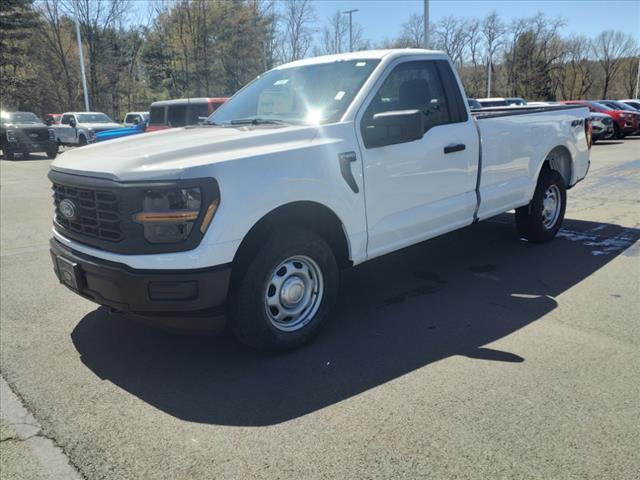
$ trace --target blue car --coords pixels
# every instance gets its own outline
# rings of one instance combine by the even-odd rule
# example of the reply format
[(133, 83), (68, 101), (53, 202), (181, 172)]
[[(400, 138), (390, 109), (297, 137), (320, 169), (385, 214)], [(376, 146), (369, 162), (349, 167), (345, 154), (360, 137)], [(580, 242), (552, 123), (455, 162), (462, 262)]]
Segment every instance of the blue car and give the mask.
[(138, 123), (133, 126), (103, 131), (96, 134), (95, 142), (99, 142), (119, 138), (135, 135), (145, 132), (146, 128), (146, 123)]

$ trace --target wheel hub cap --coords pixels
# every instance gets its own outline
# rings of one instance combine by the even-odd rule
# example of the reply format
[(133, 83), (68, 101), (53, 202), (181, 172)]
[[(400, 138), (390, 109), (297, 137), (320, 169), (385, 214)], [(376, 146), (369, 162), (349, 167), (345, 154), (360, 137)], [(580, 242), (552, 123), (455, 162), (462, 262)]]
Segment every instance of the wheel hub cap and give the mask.
[(279, 330), (288, 332), (299, 330), (312, 321), (320, 306), (324, 291), (324, 282), (322, 272), (317, 263), (310, 257), (299, 255), (284, 260), (274, 269), (265, 286), (265, 312), (271, 324)]
[(288, 307), (296, 306), (304, 296), (305, 290), (305, 284), (299, 277), (289, 277), (282, 285), (280, 293), (280, 297), (282, 304)]
[(546, 229), (550, 229), (554, 227), (560, 214), (561, 206), (561, 197), (559, 189), (556, 185), (551, 185), (544, 194), (543, 200), (542, 219), (543, 225)]

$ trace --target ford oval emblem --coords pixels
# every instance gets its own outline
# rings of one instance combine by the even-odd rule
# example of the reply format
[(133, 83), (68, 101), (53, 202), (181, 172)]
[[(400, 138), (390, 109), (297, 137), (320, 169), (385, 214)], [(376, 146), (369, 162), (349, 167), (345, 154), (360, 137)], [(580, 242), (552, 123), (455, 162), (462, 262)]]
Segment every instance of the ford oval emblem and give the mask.
[(33, 138), (37, 138), (38, 136), (38, 134), (36, 133), (31, 133), (30, 132), (29, 137)]
[(77, 209), (75, 204), (71, 200), (67, 199), (63, 199), (59, 205), (59, 210), (61, 214), (65, 219), (70, 220), (74, 220), (77, 215)]

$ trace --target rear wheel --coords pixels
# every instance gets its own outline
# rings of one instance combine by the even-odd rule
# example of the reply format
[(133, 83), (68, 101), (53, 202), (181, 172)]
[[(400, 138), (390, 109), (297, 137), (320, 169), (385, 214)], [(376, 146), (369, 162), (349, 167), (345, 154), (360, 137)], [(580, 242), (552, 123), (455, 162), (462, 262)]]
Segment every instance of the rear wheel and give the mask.
[(533, 198), (529, 205), (516, 209), (516, 225), (520, 235), (529, 241), (539, 243), (551, 240), (555, 237), (561, 226), (564, 217), (566, 206), (566, 188), (562, 176), (556, 170), (542, 169)]
[(621, 139), (625, 138), (626, 135), (624, 134), (620, 128), (617, 123), (614, 123), (614, 133), (613, 137), (617, 139)]
[(313, 338), (327, 319), (337, 296), (339, 276), (337, 264), (332, 250), (324, 240), (312, 231), (298, 228), (286, 228), (270, 235), (266, 241), (249, 262), (244, 272), (239, 273), (235, 280), (231, 308), (231, 330), (242, 343), (251, 347), (264, 350), (285, 350), (299, 347)]

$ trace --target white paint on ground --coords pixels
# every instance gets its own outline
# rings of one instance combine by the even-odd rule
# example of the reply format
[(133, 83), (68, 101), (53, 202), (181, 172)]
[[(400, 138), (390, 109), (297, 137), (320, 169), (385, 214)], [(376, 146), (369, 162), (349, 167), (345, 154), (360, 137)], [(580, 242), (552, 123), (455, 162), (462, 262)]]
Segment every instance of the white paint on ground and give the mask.
[(51, 480), (82, 480), (82, 476), (77, 472), (69, 462), (63, 451), (53, 441), (42, 434), (42, 428), (36, 419), (29, 413), (4, 379), (0, 376), (0, 414), (5, 422), (10, 425), (18, 436), (12, 441), (19, 441), (28, 448)]
[(581, 232), (577, 232), (565, 229), (561, 229), (556, 236), (576, 242), (580, 242), (589, 247), (594, 247), (591, 252), (592, 255), (597, 256), (619, 252), (632, 246), (635, 241), (632, 235), (625, 235), (625, 230), (618, 235), (611, 237), (602, 237), (591, 233)]

